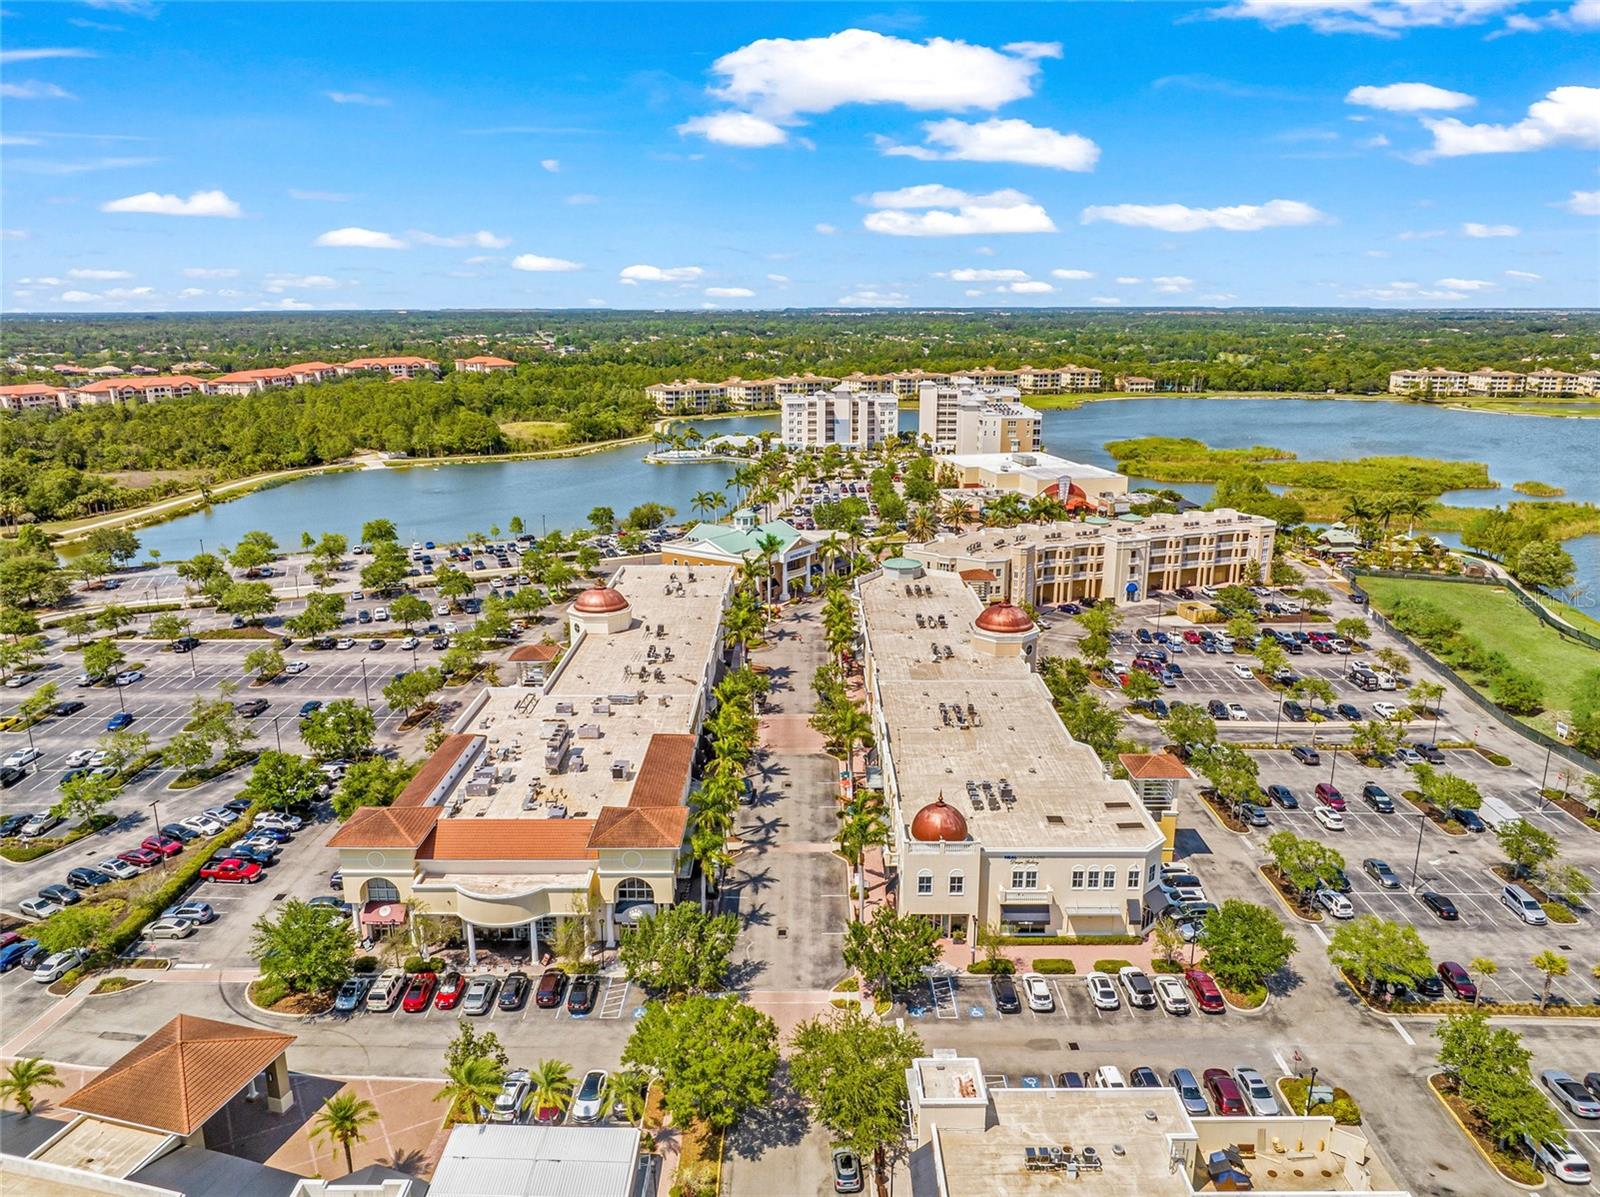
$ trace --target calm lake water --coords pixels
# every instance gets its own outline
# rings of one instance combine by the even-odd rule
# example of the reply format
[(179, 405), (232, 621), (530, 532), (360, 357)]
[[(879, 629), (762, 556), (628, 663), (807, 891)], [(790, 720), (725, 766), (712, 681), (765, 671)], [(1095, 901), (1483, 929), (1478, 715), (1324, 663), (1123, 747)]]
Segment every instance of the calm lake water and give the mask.
[[(696, 491), (722, 488), (733, 469), (725, 463), (649, 466), (641, 460), (648, 446), (631, 446), (577, 458), (361, 471), (300, 480), (140, 531), (141, 542), (170, 560), (233, 541), (250, 529), (266, 529), (284, 546), (297, 544), (301, 532), (339, 531), (355, 540), (363, 521), (382, 515), (394, 520), (403, 540), (446, 540), (521, 516), (528, 530), (579, 526), (594, 506), (612, 506), (619, 515), (638, 502), (654, 498), (690, 519), (689, 499)], [(1600, 502), (1600, 423), (1471, 412), (1392, 403), (1300, 400), (1154, 398), (1088, 404), (1076, 411), (1046, 411), (1042, 435), (1049, 451), (1070, 459), (1112, 466), (1106, 442), (1140, 435), (1194, 437), (1216, 447), (1275, 446), (1309, 459), (1340, 459), (1374, 455), (1407, 455), (1485, 462), (1501, 489), (1456, 492), (1444, 497), (1451, 504), (1492, 506), (1516, 498), (1511, 484), (1531, 479), (1563, 486), (1573, 500)], [(691, 422), (706, 435), (745, 434), (776, 428), (772, 416)], [(1600, 586), (1600, 537), (1587, 537), (1567, 544), (1578, 563), (1580, 580)], [(1176, 488), (1199, 502), (1208, 497), (1210, 487), (1202, 484)]]

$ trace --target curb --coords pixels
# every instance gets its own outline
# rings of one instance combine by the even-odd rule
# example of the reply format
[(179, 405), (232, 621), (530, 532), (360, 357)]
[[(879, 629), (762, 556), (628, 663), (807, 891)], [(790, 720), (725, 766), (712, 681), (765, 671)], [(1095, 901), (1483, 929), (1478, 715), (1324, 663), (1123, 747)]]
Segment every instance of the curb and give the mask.
[(1248, 839), (1249, 831), (1235, 831), (1227, 826), (1216, 812), (1211, 803), (1196, 793), (1195, 799), (1205, 810), (1219, 830), (1236, 836), (1241, 839)]
[[(254, 981), (244, 983), (244, 997), (248, 1006), (258, 1013), (268, 1017), (284, 1019), (295, 1021), (301, 1021), (332, 1012), (332, 1004), (325, 1010), (310, 1014), (287, 1014), (271, 1010), (261, 1006), (254, 1001), (250, 991)], [(262, 979), (258, 977), (254, 980)]]
[(1435, 1077), (1445, 1075), (1441, 1072), (1429, 1073), (1425, 1081), (1426, 1086), (1439, 1104), (1445, 1111), (1487, 1166), (1506, 1183), (1508, 1183), (1525, 1192), (1540, 1192), (1548, 1186), (1548, 1179), (1542, 1179), (1538, 1185), (1529, 1185), (1506, 1176), (1487, 1154), (1478, 1138), (1469, 1131), (1444, 1096), (1432, 1083)]
[(1309, 918), (1299, 913), (1292, 907), (1276, 885), (1266, 874), (1263, 866), (1258, 866), (1256, 871), (1278, 903), (1289, 916), (1303, 925), (1315, 927), (1321, 927), (1327, 920), (1320, 918)]
[(1245, 1017), (1249, 1017), (1264, 1014), (1272, 1003), (1273, 997), (1269, 989), (1266, 996), (1259, 1006), (1253, 1008), (1238, 1006), (1229, 999), (1226, 992), (1223, 993), (1225, 1003), (1229, 1011)]

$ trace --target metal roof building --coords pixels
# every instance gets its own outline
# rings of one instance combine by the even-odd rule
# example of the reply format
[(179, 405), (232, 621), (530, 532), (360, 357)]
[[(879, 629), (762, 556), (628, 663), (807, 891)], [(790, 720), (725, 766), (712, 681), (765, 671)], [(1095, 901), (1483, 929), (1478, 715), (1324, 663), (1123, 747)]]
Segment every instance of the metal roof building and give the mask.
[(639, 1155), (640, 1132), (634, 1127), (527, 1126), (486, 1124), (457, 1126), (451, 1134), (430, 1185), (430, 1197), (637, 1197), (654, 1189), (654, 1170)]

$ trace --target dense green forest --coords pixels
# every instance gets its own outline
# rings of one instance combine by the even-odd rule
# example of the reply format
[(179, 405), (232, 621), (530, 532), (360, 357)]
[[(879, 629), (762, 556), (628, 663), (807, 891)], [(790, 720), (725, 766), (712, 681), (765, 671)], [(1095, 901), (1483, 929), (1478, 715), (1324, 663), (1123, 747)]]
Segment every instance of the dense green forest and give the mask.
[[(361, 379), (247, 397), (213, 397), (0, 418), (0, 519), (58, 519), (133, 505), (174, 491), (264, 470), (327, 463), (362, 448), (419, 454), (479, 454), (601, 440), (644, 431), (652, 416), (642, 388), (675, 377), (752, 377), (809, 370), (825, 373), (1076, 363), (1115, 373), (1145, 374), (1185, 390), (1381, 392), (1393, 368), (1415, 366), (1587, 369), (1600, 353), (1600, 317), (1588, 312), (1387, 312), (1299, 309), (1210, 311), (978, 311), (729, 313), (551, 312), (409, 312), (11, 317), (0, 320), (5, 381), (60, 381), (47, 367), (62, 362), (169, 368), (200, 360), (220, 370), (397, 353), (421, 354), (445, 364), (444, 378), (397, 382)], [(454, 357), (493, 352), (519, 361), (515, 376), (462, 376), (449, 371)]]

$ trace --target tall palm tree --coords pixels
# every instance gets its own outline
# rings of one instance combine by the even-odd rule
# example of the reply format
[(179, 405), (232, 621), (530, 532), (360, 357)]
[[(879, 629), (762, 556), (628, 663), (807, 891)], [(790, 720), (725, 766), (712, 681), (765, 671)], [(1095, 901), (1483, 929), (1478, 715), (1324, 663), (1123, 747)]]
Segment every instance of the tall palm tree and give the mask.
[(530, 1073), (530, 1091), (531, 1103), (536, 1111), (551, 1108), (563, 1113), (571, 1106), (574, 1084), (570, 1066), (563, 1061), (556, 1059), (547, 1059), (540, 1062)]
[(644, 1116), (649, 1085), (649, 1077), (644, 1073), (635, 1069), (623, 1069), (609, 1074), (606, 1083), (604, 1105), (614, 1110), (620, 1109), (628, 1122), (638, 1124)]
[(504, 1081), (504, 1070), (497, 1061), (484, 1057), (471, 1057), (460, 1061), (446, 1071), (446, 1083), (434, 1097), (434, 1101), (449, 1100), (452, 1119), (457, 1121), (478, 1122), (480, 1110), (490, 1108)]
[(354, 1171), (352, 1146), (367, 1138), (363, 1128), (381, 1117), (372, 1101), (359, 1097), (353, 1092), (342, 1092), (329, 1099), (313, 1121), (310, 1140), (324, 1138), (344, 1148), (347, 1174)]
[(693, 510), (704, 515), (713, 515), (724, 504), (724, 498), (720, 492), (712, 490), (702, 490), (694, 494), (691, 499), (690, 505)]
[(858, 921), (865, 922), (865, 882), (862, 867), (865, 850), (870, 846), (888, 843), (889, 829), (882, 799), (878, 795), (860, 790), (845, 809), (837, 837), (839, 849), (855, 873), (858, 902)]
[(871, 720), (866, 711), (859, 706), (851, 705), (840, 708), (834, 726), (834, 732), (844, 754), (848, 770), (853, 774), (854, 752), (858, 744), (863, 748), (871, 747), (873, 741)]
[(973, 522), (977, 517), (972, 503), (966, 499), (957, 496), (953, 496), (944, 502), (943, 520), (959, 528)]
[(36, 1090), (43, 1087), (61, 1087), (64, 1083), (57, 1077), (54, 1065), (37, 1058), (20, 1058), (11, 1063), (0, 1078), (0, 1102), (14, 1102), (25, 1117), (30, 1116), (36, 1103)]
[(767, 602), (771, 604), (773, 583), (778, 572), (777, 560), (784, 548), (784, 540), (775, 533), (768, 532), (761, 535), (757, 541), (757, 548), (760, 553), (768, 574), (767, 593)]
[(923, 504), (912, 510), (907, 522), (907, 532), (911, 540), (920, 542), (930, 540), (937, 534), (939, 523), (932, 504)]

